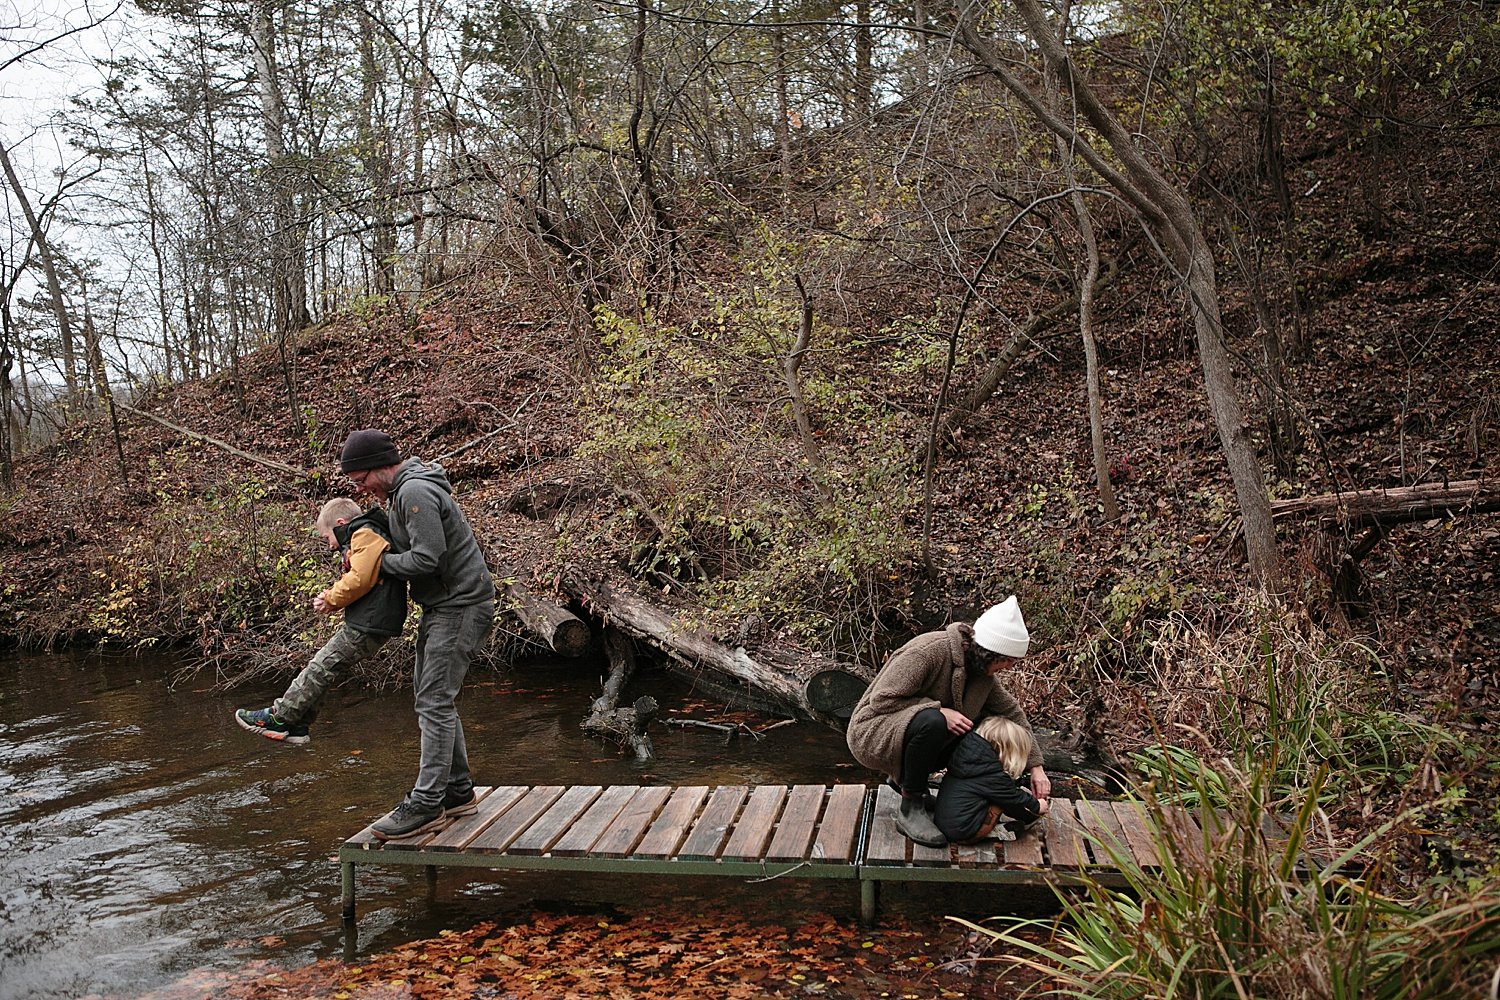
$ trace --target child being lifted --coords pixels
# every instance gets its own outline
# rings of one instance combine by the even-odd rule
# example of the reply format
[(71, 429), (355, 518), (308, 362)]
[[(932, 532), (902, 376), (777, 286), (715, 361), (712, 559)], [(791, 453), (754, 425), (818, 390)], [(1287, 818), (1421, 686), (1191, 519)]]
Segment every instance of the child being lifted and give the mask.
[(309, 728), (327, 691), (356, 663), (374, 655), (388, 639), (401, 633), (407, 611), (405, 582), (381, 575), (381, 557), (390, 547), (390, 530), (385, 512), (377, 507), (365, 512), (353, 499), (338, 497), (323, 504), (314, 526), (329, 548), (342, 552), (343, 575), (311, 602), (315, 612), (330, 615), (342, 608), (344, 623), (269, 708), (235, 711), (236, 724), (257, 735), (294, 745), (310, 742)]
[(938, 792), (934, 814), (935, 823), (951, 843), (973, 842), (992, 835), (1003, 817), (1025, 824), (1033, 822), (1049, 811), (1049, 799), (1036, 797), (1018, 781), (1025, 769), (1032, 746), (1032, 736), (1025, 728), (1002, 716), (989, 716), (964, 735), (954, 749)]

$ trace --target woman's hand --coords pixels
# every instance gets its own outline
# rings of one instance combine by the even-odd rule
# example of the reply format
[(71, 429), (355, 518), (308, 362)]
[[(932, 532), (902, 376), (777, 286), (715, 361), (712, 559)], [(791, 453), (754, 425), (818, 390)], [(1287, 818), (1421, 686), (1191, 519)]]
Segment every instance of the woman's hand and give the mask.
[(972, 729), (974, 723), (966, 716), (954, 709), (944, 707), (940, 709), (946, 721), (947, 729), (950, 733), (960, 736)]
[(1046, 799), (1050, 797), (1051, 786), (1049, 778), (1040, 764), (1031, 769), (1030, 776), (1031, 790), (1034, 796), (1040, 799)]

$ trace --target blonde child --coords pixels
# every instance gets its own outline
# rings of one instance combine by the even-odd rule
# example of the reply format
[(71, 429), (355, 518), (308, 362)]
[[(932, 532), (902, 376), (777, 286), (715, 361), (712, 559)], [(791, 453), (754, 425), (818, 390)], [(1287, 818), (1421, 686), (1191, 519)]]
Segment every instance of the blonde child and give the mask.
[(954, 749), (938, 793), (934, 818), (938, 827), (950, 842), (970, 842), (989, 836), (1004, 816), (1027, 824), (1048, 812), (1049, 799), (1039, 799), (1019, 783), (1032, 750), (1032, 736), (1026, 729), (1007, 718), (997, 715), (983, 718), (974, 729), (965, 734)]
[(313, 609), (322, 615), (344, 611), (343, 625), (290, 684), (285, 693), (268, 708), (235, 711), (237, 725), (257, 735), (288, 744), (304, 744), (310, 741), (309, 727), (326, 692), (354, 664), (375, 654), (388, 639), (401, 633), (406, 614), (406, 583), (382, 575), (380, 558), (391, 547), (390, 531), (385, 512), (377, 507), (365, 512), (355, 500), (339, 497), (324, 503), (314, 526), (329, 548), (342, 552), (342, 577), (313, 600)]

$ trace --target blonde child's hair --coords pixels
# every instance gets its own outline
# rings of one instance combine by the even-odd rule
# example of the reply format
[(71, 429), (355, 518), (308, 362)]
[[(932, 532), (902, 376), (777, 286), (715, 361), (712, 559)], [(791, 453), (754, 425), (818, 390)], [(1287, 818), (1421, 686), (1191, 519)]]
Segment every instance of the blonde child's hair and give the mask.
[(349, 498), (343, 497), (336, 497), (326, 502), (322, 507), (315, 522), (315, 528), (320, 532), (330, 532), (338, 520), (351, 521), (362, 514), (363, 510), (357, 502)]
[(994, 748), (1002, 766), (1011, 777), (1019, 779), (1026, 768), (1033, 744), (1032, 736), (1025, 728), (1002, 716), (989, 716), (982, 720), (974, 731)]

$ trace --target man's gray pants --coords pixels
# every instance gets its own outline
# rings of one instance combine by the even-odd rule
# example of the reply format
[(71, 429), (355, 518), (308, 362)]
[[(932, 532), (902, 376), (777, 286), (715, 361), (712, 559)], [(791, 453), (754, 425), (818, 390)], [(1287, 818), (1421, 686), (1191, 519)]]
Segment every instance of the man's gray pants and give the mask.
[(346, 676), (353, 665), (374, 655), (388, 639), (352, 628), (346, 624), (341, 626), (290, 684), (283, 695), (271, 705), (274, 716), (288, 724), (304, 723), (309, 725), (315, 721), (319, 705), (329, 689)]
[(425, 809), (439, 807), (446, 792), (465, 796), (472, 787), (463, 731), (455, 703), (473, 656), (488, 636), (496, 613), (493, 600), (468, 607), (423, 610), (415, 643), (414, 702), (421, 738), (420, 762), (417, 782), (407, 798)]

